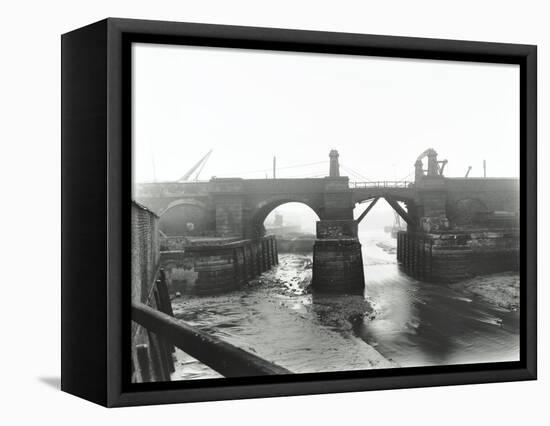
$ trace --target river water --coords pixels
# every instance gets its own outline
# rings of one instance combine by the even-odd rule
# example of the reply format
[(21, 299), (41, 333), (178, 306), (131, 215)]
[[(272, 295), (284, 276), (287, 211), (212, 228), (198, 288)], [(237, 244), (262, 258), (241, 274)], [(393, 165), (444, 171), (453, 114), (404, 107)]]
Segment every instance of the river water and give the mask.
[[(519, 312), (502, 309), (470, 295), (457, 292), (444, 284), (420, 282), (404, 274), (397, 265), (395, 252), (396, 242), (387, 233), (370, 231), (359, 235), (362, 245), (365, 276), (365, 296), (319, 296), (308, 293), (307, 286), (311, 279), (311, 254), (279, 254), (279, 265), (251, 282), (244, 288), (224, 295), (203, 297), (183, 296), (172, 301), (175, 315), (193, 325), (226, 341), (255, 353), (296, 373), (491, 362), (519, 360)], [(178, 350), (176, 371), (171, 379), (182, 380), (220, 377), (217, 373)]]

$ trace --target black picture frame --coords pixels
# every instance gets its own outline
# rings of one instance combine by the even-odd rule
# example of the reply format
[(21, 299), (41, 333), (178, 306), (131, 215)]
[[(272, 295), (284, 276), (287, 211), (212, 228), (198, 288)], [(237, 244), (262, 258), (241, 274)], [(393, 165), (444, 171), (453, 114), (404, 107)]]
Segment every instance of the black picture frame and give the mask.
[[(109, 18), (62, 35), (62, 371), (62, 390), (108, 407), (199, 401), (450, 385), (536, 379), (537, 325), (536, 301), (537, 227), (537, 143), (537, 46), (527, 45), (400, 37), (218, 25)], [(391, 57), (518, 64), (520, 68), (520, 200), (521, 206), (520, 295), (520, 361), (516, 362), (289, 375), (161, 383), (131, 384), (128, 379), (129, 323), (129, 272), (131, 160), (130, 124), (131, 116), (130, 46), (132, 42), (176, 44)]]

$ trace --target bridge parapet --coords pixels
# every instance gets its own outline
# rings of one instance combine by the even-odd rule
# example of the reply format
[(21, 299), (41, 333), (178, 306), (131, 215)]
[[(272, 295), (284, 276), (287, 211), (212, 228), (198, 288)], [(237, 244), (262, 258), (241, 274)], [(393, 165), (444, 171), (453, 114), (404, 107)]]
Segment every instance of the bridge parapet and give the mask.
[(483, 217), (486, 223), (492, 224), (491, 214), (503, 213), (517, 214), (519, 210), (519, 180), (511, 178), (448, 178), (440, 174), (420, 176), (415, 182), (399, 181), (349, 182), (349, 177), (341, 176), (320, 178), (278, 179), (214, 178), (206, 182), (167, 182), (138, 184), (135, 188), (135, 199), (161, 216), (161, 224), (180, 212), (205, 217), (204, 224), (190, 223), (196, 220), (187, 220), (191, 235), (213, 235), (231, 237), (253, 237), (261, 234), (263, 220), (275, 208), (284, 203), (299, 202), (307, 205), (315, 211), (321, 220), (353, 220), (353, 207), (358, 203), (374, 198), (385, 198), (395, 206), (399, 202), (406, 202), (406, 214), (417, 229), (426, 231), (455, 229)]
[(232, 193), (237, 194), (243, 192), (243, 185), (244, 179), (240, 178), (213, 178), (210, 182), (210, 193)]
[(247, 179), (243, 181), (243, 191), (249, 194), (275, 194), (286, 193), (284, 194), (310, 193), (310, 194), (324, 191), (325, 187), (325, 179), (321, 178), (279, 178), (275, 179)]
[(137, 198), (164, 197), (169, 197), (178, 196), (183, 194), (194, 195), (207, 195), (211, 190), (211, 181), (196, 181), (192, 182), (158, 182), (136, 183), (134, 190), (134, 197)]

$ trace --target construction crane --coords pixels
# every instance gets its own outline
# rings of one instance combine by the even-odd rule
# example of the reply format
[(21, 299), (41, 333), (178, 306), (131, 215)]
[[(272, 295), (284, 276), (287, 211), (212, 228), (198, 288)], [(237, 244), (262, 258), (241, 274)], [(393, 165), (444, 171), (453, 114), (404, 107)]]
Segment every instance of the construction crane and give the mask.
[(447, 166), (448, 160), (446, 159), (444, 160), (438, 161), (438, 167), (439, 175), (443, 176), (444, 171), (446, 164)]
[[(438, 161), (437, 158), (437, 153), (434, 149), (430, 148), (420, 154), (417, 159), (415, 163), (415, 177), (420, 178), (423, 176), (443, 176), (444, 170), (448, 162), (446, 159)], [(423, 170), (422, 161), (424, 157), (428, 157), (428, 166), (427, 170)], [(423, 173), (426, 172), (426, 175)]]
[(192, 174), (196, 171), (198, 172), (195, 175), (193, 180), (198, 180), (198, 178), (207, 161), (213, 150), (209, 150), (207, 154), (202, 157), (197, 163), (182, 176), (177, 182), (184, 182), (192, 180), (190, 178)]

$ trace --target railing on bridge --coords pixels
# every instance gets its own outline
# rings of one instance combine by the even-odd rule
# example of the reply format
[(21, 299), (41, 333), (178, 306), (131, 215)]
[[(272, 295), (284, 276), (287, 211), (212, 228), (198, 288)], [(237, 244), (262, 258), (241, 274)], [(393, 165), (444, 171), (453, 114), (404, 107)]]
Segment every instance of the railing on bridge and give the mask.
[(175, 346), (204, 364), (226, 377), (235, 377), (282, 374), (292, 374), (292, 372), (242, 349), (232, 345), (206, 333), (175, 318), (141, 303), (132, 303), (132, 319), (143, 327), (155, 334), (166, 342)]
[(362, 189), (379, 188), (408, 188), (414, 182), (406, 181), (377, 181), (373, 182), (349, 182), (350, 188)]

